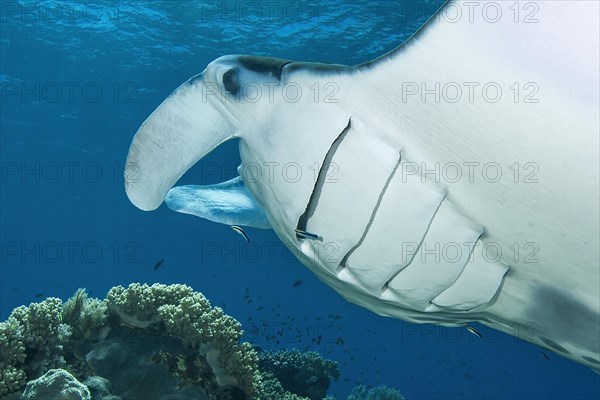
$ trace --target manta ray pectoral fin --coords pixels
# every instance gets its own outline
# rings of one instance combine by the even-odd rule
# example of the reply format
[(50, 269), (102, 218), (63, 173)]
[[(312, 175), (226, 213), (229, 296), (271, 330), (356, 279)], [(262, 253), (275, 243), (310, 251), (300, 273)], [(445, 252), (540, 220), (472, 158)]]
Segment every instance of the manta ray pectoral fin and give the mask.
[(178, 212), (197, 216), (211, 221), (228, 225), (241, 225), (264, 229), (271, 229), (271, 225), (267, 218), (266, 214), (239, 176), (231, 180), (212, 185), (201, 186), (197, 185), (177, 186), (169, 190), (165, 199), (166, 205), (171, 209)]

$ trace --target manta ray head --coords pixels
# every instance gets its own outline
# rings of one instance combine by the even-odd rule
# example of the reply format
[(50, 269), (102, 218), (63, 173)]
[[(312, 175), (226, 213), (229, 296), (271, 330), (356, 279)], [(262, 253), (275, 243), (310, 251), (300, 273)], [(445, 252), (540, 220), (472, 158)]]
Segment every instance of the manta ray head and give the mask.
[[(244, 196), (253, 201), (269, 215), (274, 228), (284, 231), (290, 240), (294, 239), (299, 217), (306, 209), (328, 149), (347, 125), (350, 117), (347, 112), (341, 111), (337, 99), (330, 98), (331, 102), (319, 102), (320, 91), (338, 87), (335, 78), (349, 68), (341, 65), (303, 63), (277, 58), (240, 55), (227, 55), (219, 58), (209, 64), (203, 72), (189, 79), (175, 90), (143, 123), (132, 141), (127, 160), (125, 186), (128, 197), (135, 206), (146, 211), (154, 210), (168, 197), (167, 205), (180, 204), (184, 193), (176, 188), (169, 194), (171, 188), (184, 173), (207, 154), (224, 142), (235, 138), (240, 139), (240, 178), (250, 192)], [(219, 222), (231, 221), (231, 219), (210, 218), (204, 213), (194, 213)], [(315, 73), (328, 81), (324, 84), (314, 79)], [(228, 185), (223, 187), (239, 189), (240, 185)], [(185, 194), (188, 198), (193, 191), (187, 190)]]
[(251, 103), (241, 98), (242, 90), (247, 90), (248, 84), (276, 85), (281, 76), (282, 69), (289, 61), (279, 59), (229, 55), (221, 57), (209, 64), (203, 72), (189, 79), (175, 90), (145, 121), (138, 130), (132, 142), (127, 159), (125, 186), (128, 197), (136, 207), (146, 211), (154, 210), (162, 203), (168, 191), (186, 171), (203, 157), (222, 143), (228, 140), (250, 134), (249, 129), (257, 129), (257, 122), (265, 117), (259, 113), (268, 113), (268, 104), (262, 101), (262, 107), (248, 107)]

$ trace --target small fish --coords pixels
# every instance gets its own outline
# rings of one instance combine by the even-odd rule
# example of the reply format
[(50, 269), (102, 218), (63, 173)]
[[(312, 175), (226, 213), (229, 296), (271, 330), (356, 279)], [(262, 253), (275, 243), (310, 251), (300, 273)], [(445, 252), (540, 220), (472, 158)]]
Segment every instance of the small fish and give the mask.
[(305, 381), (305, 383), (310, 384), (316, 382), (318, 379), (318, 377), (313, 375), (314, 376), (312, 376)]
[(309, 239), (322, 241), (324, 239), (316, 234), (305, 231), (299, 229), (295, 229), (296, 235), (299, 237)]
[(245, 238), (248, 243), (250, 242), (250, 240), (246, 233), (240, 227), (236, 225), (234, 225), (230, 227), (236, 232)]
[(543, 352), (541, 352), (541, 356), (547, 360), (549, 360), (549, 358), (547, 354)]
[(35, 298), (40, 298), (44, 296), (44, 294), (42, 293), (37, 293), (36, 295), (35, 293)]
[(158, 270), (164, 262), (164, 259), (161, 259), (157, 262), (156, 262), (153, 268), (154, 271)]
[(467, 326), (467, 330), (471, 333), (479, 337), (480, 338), (482, 338), (482, 335), (474, 328), (470, 326)]
[(298, 280), (294, 282), (293, 287), (298, 287), (302, 285), (303, 283), (303, 281), (302, 280)]

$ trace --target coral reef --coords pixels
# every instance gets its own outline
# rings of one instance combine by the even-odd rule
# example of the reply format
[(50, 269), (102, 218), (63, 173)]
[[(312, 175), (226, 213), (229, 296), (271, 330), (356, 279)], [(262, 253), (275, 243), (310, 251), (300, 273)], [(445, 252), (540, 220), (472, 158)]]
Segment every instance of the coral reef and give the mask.
[(271, 373), (280, 382), (282, 387), (287, 391), (302, 397), (312, 400), (321, 400), (327, 395), (327, 391), (332, 379), (336, 381), (339, 377), (339, 372), (337, 363), (333, 361), (324, 359), (316, 352), (309, 352), (303, 353), (296, 349), (260, 353), (259, 367), (261, 371)]
[(109, 380), (115, 395), (102, 392), (104, 397), (144, 398), (150, 393), (155, 399), (166, 398), (175, 395), (182, 399), (241, 399), (257, 397), (263, 388), (262, 376), (258, 368), (258, 355), (249, 343), (239, 343), (243, 332), (240, 324), (217, 307), (211, 307), (210, 303), (203, 295), (184, 285), (147, 285), (133, 284), (126, 288), (119, 286), (111, 289), (105, 300), (91, 299), (82, 288), (63, 304), (60, 299), (49, 298), (41, 302), (16, 308), (6, 322), (0, 323), (0, 395), (4, 396), (22, 391), (26, 383), (40, 377), (50, 369), (64, 368), (82, 381), (95, 375)]
[[(63, 304), (59, 298), (48, 298), (41, 302), (15, 308), (6, 321), (0, 323), (0, 398), (9, 400), (62, 399), (123, 400), (149, 399), (156, 400), (334, 400), (326, 394), (331, 381), (339, 378), (337, 362), (323, 359), (317, 352), (303, 353), (295, 349), (272, 352), (259, 352), (249, 344), (240, 341), (243, 333), (240, 323), (209, 302), (202, 294), (185, 285), (152, 285), (132, 284), (127, 287), (118, 286), (111, 289), (104, 300), (90, 298), (82, 288)], [(403, 397), (395, 390), (384, 387), (368, 389), (361, 385), (353, 391), (348, 400), (399, 400)]]
[(167, 398), (175, 393), (181, 398), (246, 398), (253, 395), (262, 385), (262, 378), (257, 366), (259, 356), (249, 344), (239, 342), (243, 332), (240, 324), (217, 307), (213, 308), (205, 297), (184, 285), (147, 285), (133, 284), (126, 288), (119, 286), (111, 289), (105, 300), (91, 299), (82, 288), (63, 304), (60, 299), (49, 298), (41, 302), (16, 308), (5, 322), (0, 323), (0, 396), (22, 391), (26, 383), (40, 377), (50, 369), (64, 368), (81, 380), (97, 374), (110, 380), (117, 396), (126, 393), (132, 398), (133, 375), (147, 384), (139, 385), (139, 391), (148, 390), (153, 377), (155, 386), (152, 395), (158, 399), (161, 393)]

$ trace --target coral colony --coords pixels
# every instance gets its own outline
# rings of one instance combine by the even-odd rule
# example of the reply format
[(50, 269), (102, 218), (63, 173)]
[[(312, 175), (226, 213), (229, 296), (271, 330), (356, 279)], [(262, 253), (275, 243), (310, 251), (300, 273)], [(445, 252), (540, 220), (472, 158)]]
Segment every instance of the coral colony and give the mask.
[[(51, 298), (14, 309), (8, 320), (0, 323), (0, 397), (9, 400), (56, 400), (66, 398), (76, 400), (170, 399), (191, 400), (223, 400), (248, 399), (271, 400), (333, 400), (327, 393), (331, 381), (340, 378), (337, 362), (323, 359), (316, 351), (303, 353), (295, 349), (261, 353), (248, 342), (240, 342), (243, 332), (240, 323), (209, 302), (202, 294), (185, 285), (142, 285), (134, 283), (127, 288), (118, 285), (109, 291), (105, 300), (89, 298), (85, 290), (80, 289), (64, 304), (59, 298)], [(354, 400), (403, 399), (396, 390), (385, 387), (369, 388), (357, 386), (348, 399)]]

